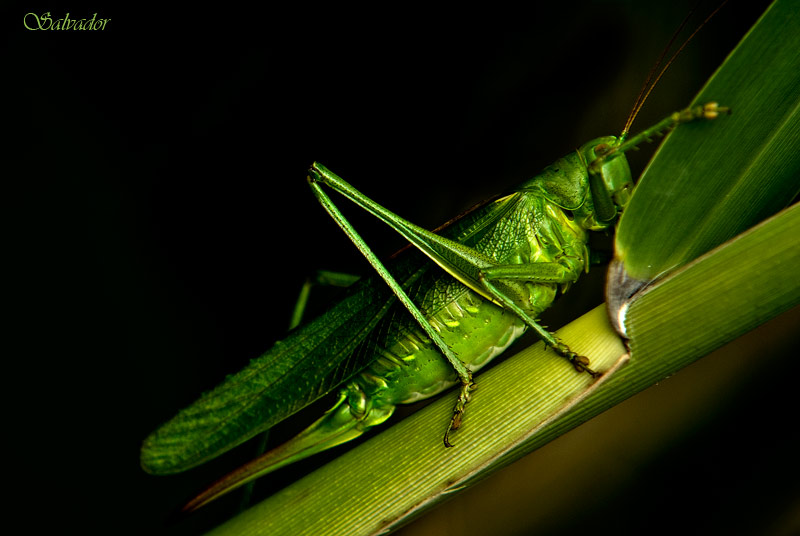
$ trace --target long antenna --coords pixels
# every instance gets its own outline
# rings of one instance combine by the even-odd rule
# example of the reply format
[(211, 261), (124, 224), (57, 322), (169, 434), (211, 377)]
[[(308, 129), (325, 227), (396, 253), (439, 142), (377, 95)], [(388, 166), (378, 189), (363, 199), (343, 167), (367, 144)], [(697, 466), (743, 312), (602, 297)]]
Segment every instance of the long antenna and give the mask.
[(701, 0), (698, 0), (679, 26), (675, 31), (653, 67), (650, 71), (638, 95), (631, 112), (626, 122), (620, 137), (621, 142), (625, 140), (636, 117), (652, 91), (665, 73), (678, 56), (698, 32), (724, 7), (728, 0), (724, 0), (688, 37), (664, 65), (659, 73), (651, 83), (654, 74), (661, 64), (664, 58), (698, 6)]

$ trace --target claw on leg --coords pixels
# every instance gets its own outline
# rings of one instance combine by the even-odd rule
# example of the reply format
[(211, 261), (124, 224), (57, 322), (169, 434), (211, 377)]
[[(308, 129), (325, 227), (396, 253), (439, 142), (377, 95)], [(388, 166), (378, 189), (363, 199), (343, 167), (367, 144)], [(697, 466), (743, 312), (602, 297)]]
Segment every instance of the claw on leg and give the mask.
[(557, 343), (553, 347), (554, 351), (561, 356), (565, 358), (572, 364), (576, 371), (581, 372), (586, 372), (596, 379), (603, 375), (602, 373), (595, 371), (589, 367), (590, 361), (586, 356), (581, 356), (570, 350), (568, 346), (558, 339), (556, 338)]
[(453, 447), (449, 440), (449, 435), (451, 431), (458, 429), (461, 425), (466, 405), (469, 401), (471, 392), (476, 388), (470, 377), (468, 381), (462, 381), (461, 389), (459, 393), (458, 399), (454, 409), (453, 415), (443, 438), (444, 446), (448, 448)]
[(590, 361), (587, 357), (578, 355), (573, 353), (573, 357), (568, 357), (576, 371), (581, 372), (586, 372), (590, 374), (595, 379), (600, 377), (602, 373), (594, 371), (593, 369), (589, 368)]

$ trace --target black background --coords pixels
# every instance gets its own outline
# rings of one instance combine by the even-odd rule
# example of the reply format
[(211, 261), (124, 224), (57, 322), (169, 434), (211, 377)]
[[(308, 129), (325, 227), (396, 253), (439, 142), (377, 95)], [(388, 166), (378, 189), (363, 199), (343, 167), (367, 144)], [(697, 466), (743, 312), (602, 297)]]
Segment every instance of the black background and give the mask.
[[(687, 11), (688, 3), (610, 2), (539, 4), (520, 9), (455, 5), (450, 9), (402, 5), (257, 7), (238, 5), (170, 7), (133, 3), (110, 6), (25, 2), (3, 9), (3, 50), (7, 224), (13, 310), (10, 330), (23, 344), (6, 361), (6, 438), (16, 452), (9, 462), (25, 476), (14, 488), (26, 522), (107, 534), (195, 534), (229, 516), (234, 499), (182, 521), (169, 521), (168, 514), (207, 482), (250, 455), (245, 452), (184, 475), (157, 479), (138, 468), (138, 444), (153, 428), (282, 337), (301, 281), (317, 268), (365, 273), (367, 266), (314, 201), (304, 180), (307, 166), (316, 159), (386, 206), (424, 226), (434, 227), (470, 205), (525, 178), (592, 137), (618, 133), (650, 67)], [(762, 10), (765, 3), (733, 2), (701, 33), (667, 75), (636, 123), (641, 127), (688, 103)], [(112, 18), (103, 32), (27, 32), (21, 23), (25, 12), (54, 16)], [(602, 268), (559, 308), (567, 316), (601, 302)], [(403, 244), (368, 218), (350, 209), (354, 223), (381, 255)], [(632, 158), (635, 174), (646, 162), (648, 149)], [(296, 477), (285, 470), (272, 479), (278, 486)], [(550, 326), (563, 322), (556, 309)]]

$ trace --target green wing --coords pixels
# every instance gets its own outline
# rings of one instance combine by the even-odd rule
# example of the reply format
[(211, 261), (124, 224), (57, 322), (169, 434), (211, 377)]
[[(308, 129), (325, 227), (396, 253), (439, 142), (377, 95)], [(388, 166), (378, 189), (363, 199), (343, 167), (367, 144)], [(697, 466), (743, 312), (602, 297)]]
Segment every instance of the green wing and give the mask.
[[(345, 297), (322, 316), (292, 333), (246, 367), (200, 398), (145, 439), (141, 452), (141, 466), (150, 474), (168, 474), (180, 472), (201, 464), (244, 442), (328, 393), (361, 370), (373, 360), (375, 348), (387, 346), (411, 320), (403, 310), (387, 315), (393, 305), (397, 310), (396, 298), (378, 276), (364, 279), (354, 284)], [(428, 296), (429, 278), (421, 278), (434, 265), (417, 250), (411, 249), (389, 263), (389, 270), (410, 296), (426, 302), (428, 314), (454, 297)], [(507, 203), (487, 204), (449, 223), (442, 235), (466, 243), (474, 242), (492, 229), (498, 214), (508, 209)], [(450, 285), (452, 292), (467, 291), (463, 287)]]
[[(289, 335), (238, 373), (230, 376), (216, 388), (202, 395), (197, 401), (159, 428), (144, 441), (141, 452), (141, 465), (148, 472), (154, 474), (171, 474), (202, 464), (267, 429), (326, 394), (365, 366), (371, 357), (354, 351), (385, 314), (395, 300), (392, 294), (381, 281), (367, 279), (356, 282), (345, 298), (320, 317)], [(405, 279), (412, 279), (417, 276), (411, 272)]]

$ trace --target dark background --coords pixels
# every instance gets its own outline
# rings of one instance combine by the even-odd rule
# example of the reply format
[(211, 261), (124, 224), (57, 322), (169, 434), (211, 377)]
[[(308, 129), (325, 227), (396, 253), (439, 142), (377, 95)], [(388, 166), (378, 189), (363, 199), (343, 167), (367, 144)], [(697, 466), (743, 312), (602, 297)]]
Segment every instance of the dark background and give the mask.
[[(196, 534), (230, 516), (235, 497), (183, 521), (169, 520), (169, 513), (205, 484), (251, 455), (244, 451), (183, 475), (155, 479), (138, 468), (139, 443), (153, 428), (284, 335), (291, 309), (303, 279), (319, 268), (365, 273), (368, 267), (312, 198), (304, 178), (310, 162), (318, 160), (379, 202), (423, 226), (435, 227), (463, 209), (522, 180), (592, 137), (619, 132), (646, 74), (689, 8), (689, 2), (609, 2), (532, 5), (521, 10), (486, 6), (472, 10), (373, 4), (356, 9), (299, 4), (275, 9), (232, 4), (178, 8), (138, 3), (92, 4), (24, 2), (2, 9), (6, 173), (12, 322), (8, 326), (21, 348), (6, 359), (6, 439), (16, 451), (9, 464), (24, 477), (15, 487), (20, 516), (34, 527), (44, 524), (103, 534)], [(640, 128), (687, 104), (760, 13), (766, 2), (732, 2), (688, 47), (646, 105), (637, 123)], [(112, 18), (103, 32), (33, 32), (21, 26), (25, 12), (73, 18)], [(597, 269), (546, 320), (553, 328), (602, 301), (602, 269)], [(389, 254), (403, 243), (369, 219), (350, 209), (354, 223), (380, 254)], [(586, 531), (572, 519), (550, 523), (556, 531)], [(289, 482), (307, 467), (270, 476), (275, 486)], [(634, 174), (642, 170), (651, 148), (633, 156)], [(681, 508), (671, 505), (663, 512), (680, 527)], [(718, 485), (691, 482), (692, 471), (675, 488)], [(657, 463), (685, 466), (686, 453)]]

